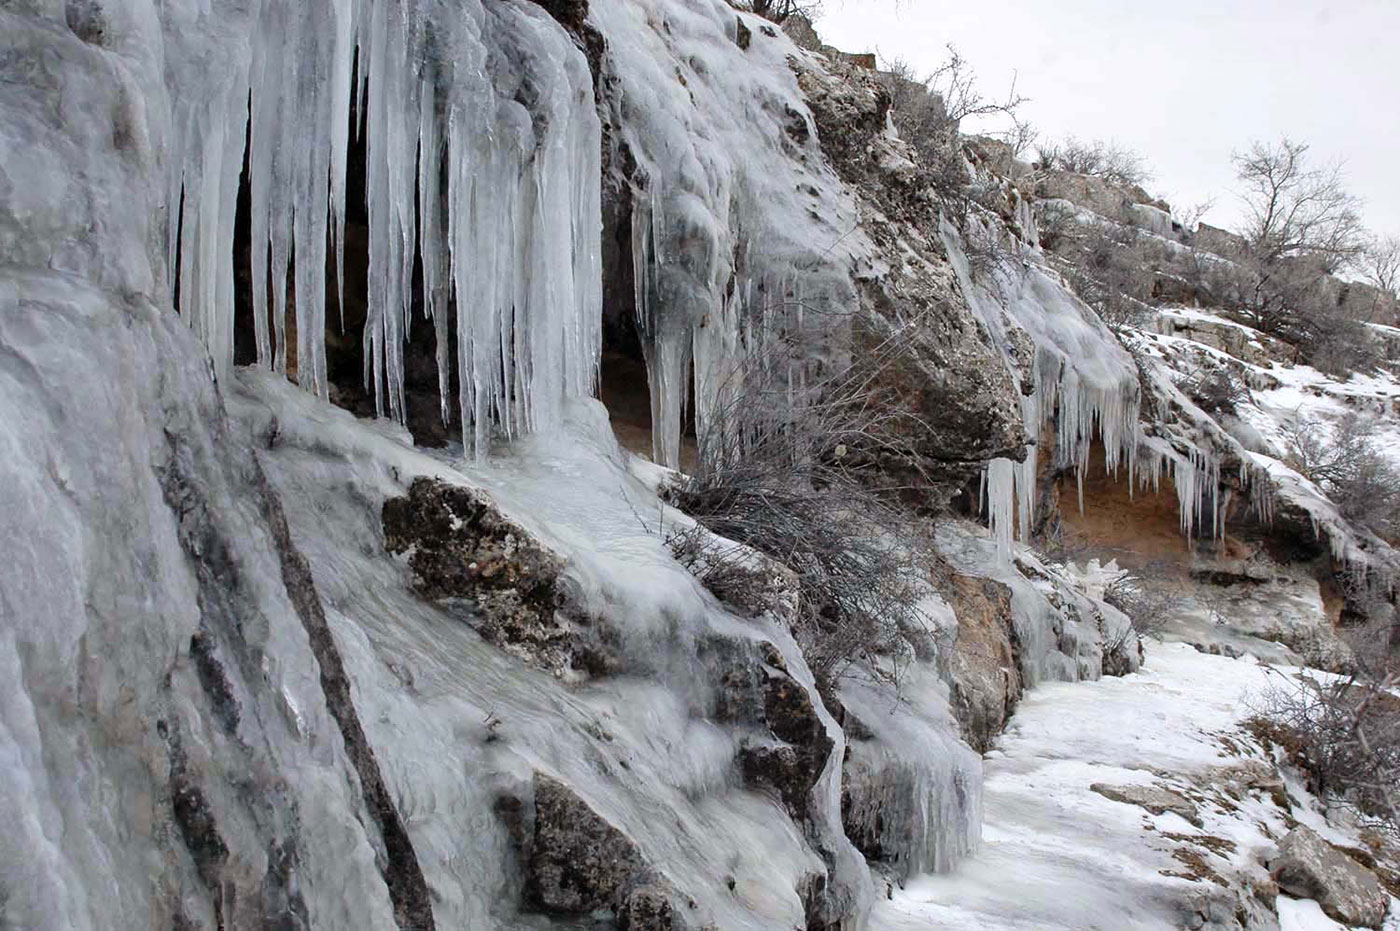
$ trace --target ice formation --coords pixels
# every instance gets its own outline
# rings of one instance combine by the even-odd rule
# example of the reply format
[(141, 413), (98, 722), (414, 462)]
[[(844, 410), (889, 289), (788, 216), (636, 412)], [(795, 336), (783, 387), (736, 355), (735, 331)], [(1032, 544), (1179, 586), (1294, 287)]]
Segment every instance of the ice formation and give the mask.
[[(1019, 255), (1016, 265), (997, 268), (988, 282), (974, 279), (963, 245), (964, 237), (999, 235), (974, 218), (970, 230), (961, 234), (945, 223), (944, 240), (965, 295), (1022, 388), (1021, 409), (1028, 436), (1039, 437), (1048, 426), (1054, 443), (1048, 459), (1053, 469), (1071, 468), (1076, 477), (1079, 509), (1083, 510), (1083, 483), (1094, 441), (1101, 443), (1106, 471), (1115, 476), (1122, 470), (1129, 485), (1158, 490), (1164, 475), (1171, 480), (1178, 502), (1183, 535), (1221, 534), (1220, 448), (1238, 446), (1190, 402), (1161, 371), (1140, 372), (1138, 363), (1100, 320), (1043, 261), (1038, 250), (1012, 241), (1009, 247)], [(1034, 508), (1038, 454), (1032, 445), (1021, 462), (995, 459), (984, 468), (980, 492), (988, 523), (1004, 555), (1009, 554), (1013, 540), (1029, 540)], [(1152, 389), (1197, 415), (1197, 436), (1154, 436), (1145, 431), (1141, 418), (1141, 385), (1144, 377)], [(1032, 347), (1028, 374), (1019, 366), (1012, 347), (1016, 339), (1028, 340)]]
[[(482, 452), (494, 426), (509, 434), (557, 424), (562, 399), (592, 392), (600, 347), (600, 130), (587, 60), (565, 32), (538, 7), (475, 2), (446, 4), (429, 0), (265, 0), (243, 9), (170, 4), (161, 8), (171, 125), (167, 241), (181, 312), (208, 348), (218, 373), (225, 375), (233, 359), (233, 229), (245, 134), (250, 175), (254, 317), (258, 363), (292, 374), (304, 389), (326, 397), (325, 321), (327, 244), (343, 294), (348, 148), (352, 131), (366, 137), (365, 193), (369, 217), (368, 316), (364, 333), (367, 384), (373, 383), (376, 410), (403, 421), (403, 346), (408, 328), (415, 257), (421, 255), (425, 312), (434, 320), (443, 403), (448, 404), (449, 365), (457, 366), (465, 446)], [(449, 315), (456, 310), (456, 352), (448, 346)], [(225, 39), (217, 44), (192, 39), (211, 29)]]
[[(659, 0), (597, 0), (590, 15), (610, 40), (607, 67), (620, 86), (610, 100), (622, 145), (637, 166), (622, 182), (631, 188), (635, 302), (652, 396), (654, 457), (660, 464), (677, 465), (684, 407), (693, 398), (697, 426), (702, 436), (742, 375), (736, 360), (750, 356), (775, 365), (766, 346), (795, 343), (819, 353), (812, 331), (824, 331), (855, 309), (855, 296), (849, 277), (850, 259), (866, 250), (852, 203), (823, 161), (810, 114), (784, 56), (801, 53), (785, 41), (757, 42), (741, 49), (736, 30), (772, 28), (718, 0), (683, 5)], [(778, 374), (797, 388), (803, 381), (799, 365)]]

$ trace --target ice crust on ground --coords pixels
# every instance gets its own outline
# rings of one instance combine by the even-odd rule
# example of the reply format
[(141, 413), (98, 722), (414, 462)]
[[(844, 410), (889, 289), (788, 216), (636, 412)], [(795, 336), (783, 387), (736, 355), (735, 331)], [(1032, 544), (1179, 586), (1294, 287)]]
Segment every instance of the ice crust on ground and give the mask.
[[(1104, 929), (1164, 929), (1182, 927), (1194, 883), (1178, 876), (1184, 865), (1171, 855), (1194, 837), (1204, 838), (1222, 853), (1199, 847), (1208, 867), (1231, 882), (1266, 880), (1258, 859), (1287, 829), (1287, 817), (1265, 794), (1247, 794), (1237, 800), (1200, 791), (1219, 781), (1218, 770), (1266, 758), (1257, 746), (1239, 755), (1217, 737), (1232, 736), (1239, 746), (1250, 746), (1238, 724), (1264, 689), (1287, 685), (1292, 668), (1259, 666), (1251, 656), (1234, 659), (1204, 655), (1186, 644), (1150, 644), (1144, 669), (1128, 676), (1077, 684), (1047, 683), (1029, 693), (986, 761), (984, 842), (976, 855), (945, 876), (924, 877), (877, 905), (871, 928), (897, 931), (934, 926), (955, 929)], [(1158, 815), (1090, 791), (1091, 784), (1159, 785), (1195, 800), (1203, 823), (1198, 827), (1170, 812)], [(1301, 930), (1308, 905), (1279, 898), (1279, 915), (1283, 929)], [(1295, 815), (1306, 818), (1307, 794), (1295, 786)], [(1229, 927), (1226, 910), (1205, 926)], [(1216, 890), (1212, 882), (1194, 888)]]

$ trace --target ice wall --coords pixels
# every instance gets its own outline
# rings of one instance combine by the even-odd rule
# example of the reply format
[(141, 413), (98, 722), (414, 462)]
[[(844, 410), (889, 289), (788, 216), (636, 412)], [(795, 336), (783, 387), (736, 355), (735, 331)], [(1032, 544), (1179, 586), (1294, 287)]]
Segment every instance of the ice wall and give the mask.
[[(737, 12), (722, 0), (684, 4), (661, 0), (595, 0), (589, 17), (609, 41), (605, 69), (615, 85), (605, 102), (615, 129), (613, 165), (636, 164), (627, 176), (614, 179), (630, 193), (636, 312), (646, 358), (652, 399), (655, 461), (676, 466), (684, 408), (692, 396), (698, 428), (702, 436), (737, 387), (739, 357), (754, 357), (785, 369), (778, 375), (800, 390), (804, 368), (830, 350), (823, 340), (856, 306), (849, 275), (852, 259), (867, 249), (850, 199), (823, 160), (811, 117), (786, 58), (803, 54), (765, 20)], [(775, 358), (774, 344), (798, 348), (791, 362)]]
[[(369, 220), (368, 318), (364, 333), (366, 373), (379, 412), (403, 421), (403, 348), (411, 309), (415, 256), (421, 256), (425, 313), (435, 321), (445, 420), (450, 366), (457, 368), (465, 446), (483, 452), (495, 427), (508, 435), (557, 424), (562, 399), (592, 392), (600, 343), (600, 133), (587, 60), (563, 29), (538, 6), (421, 0), (257, 0), (244, 6), (166, 3), (157, 10), (165, 50), (163, 95), (142, 104), (169, 116), (165, 210), (169, 276), (181, 313), (206, 345), (221, 376), (233, 362), (234, 205), (245, 152), (250, 170), (254, 321), (259, 364), (291, 373), (304, 389), (326, 397), (325, 316), (327, 249), (343, 292), (348, 147), (351, 132), (363, 133), (367, 148), (365, 190)], [(456, 346), (448, 347), (449, 317), (456, 313)]]

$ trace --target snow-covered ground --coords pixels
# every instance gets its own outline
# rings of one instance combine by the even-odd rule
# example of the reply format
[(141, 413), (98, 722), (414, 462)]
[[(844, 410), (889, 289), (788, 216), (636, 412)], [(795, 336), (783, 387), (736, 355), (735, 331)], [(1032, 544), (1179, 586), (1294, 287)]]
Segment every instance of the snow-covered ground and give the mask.
[[(871, 927), (880, 931), (911, 931), (933, 927), (985, 931), (1166, 929), (1186, 927), (1229, 927), (1237, 908), (1247, 909), (1259, 928), (1274, 904), (1262, 858), (1289, 827), (1288, 817), (1263, 779), (1272, 762), (1240, 725), (1258, 697), (1271, 687), (1287, 687), (1292, 669), (1203, 654), (1181, 643), (1150, 644), (1140, 673), (1084, 683), (1046, 683), (1030, 691), (985, 764), (983, 846), (951, 874), (919, 878), (878, 905)], [(1092, 790), (1097, 785), (1113, 794), (1113, 787), (1152, 787), (1179, 795), (1192, 819), (1170, 810), (1157, 814)], [(1313, 903), (1277, 898), (1282, 931), (1338, 928)], [(1289, 780), (1291, 817), (1344, 841), (1347, 836), (1328, 826), (1302, 788)]]

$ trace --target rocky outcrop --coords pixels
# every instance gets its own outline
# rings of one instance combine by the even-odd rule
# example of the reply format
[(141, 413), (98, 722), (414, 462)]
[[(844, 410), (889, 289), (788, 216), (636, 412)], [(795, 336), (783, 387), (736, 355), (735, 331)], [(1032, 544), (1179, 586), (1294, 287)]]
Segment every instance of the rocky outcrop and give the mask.
[(1281, 891), (1292, 896), (1317, 900), (1326, 914), (1344, 925), (1379, 928), (1384, 920), (1390, 899), (1374, 873), (1333, 847), (1312, 830), (1299, 825), (1280, 841), (1278, 851), (1268, 862), (1270, 873)]
[(1140, 807), (1155, 815), (1169, 813), (1176, 814), (1198, 828), (1202, 822), (1197, 806), (1178, 792), (1157, 786), (1129, 785), (1114, 785), (1095, 783), (1090, 786), (1090, 790), (1110, 800)]
[(895, 410), (907, 411), (920, 426), (907, 437), (907, 462), (882, 462), (882, 468), (901, 484), (917, 473), (921, 480), (944, 484), (933, 496), (956, 489), (988, 459), (1000, 456), (1020, 458), (1025, 441), (1015, 387), (1002, 356), (968, 306), (939, 236), (939, 208), (928, 172), (919, 165), (907, 145), (885, 131), (892, 97), (877, 74), (837, 59), (821, 68), (795, 59), (791, 62), (814, 119), (823, 154), (859, 201), (863, 229), (876, 249), (870, 269), (856, 275), (861, 302), (873, 322), (865, 334), (858, 334), (857, 351), (868, 351), (886, 336), (877, 321), (923, 319), (925, 325), (884, 374), (877, 387)]
[(740, 751), (740, 765), (745, 778), (752, 783), (769, 786), (778, 792), (789, 812), (800, 822), (807, 817), (811, 794), (825, 767), (834, 745), (815, 709), (811, 694), (783, 670), (765, 665), (763, 691), (764, 717), (776, 742), (749, 741)]
[(608, 644), (606, 632), (574, 602), (562, 577), (565, 565), (560, 557), (540, 545), (528, 532), (505, 518), (491, 503), (473, 490), (420, 477), (414, 480), (406, 496), (387, 500), (381, 509), (385, 548), (391, 553), (406, 556), (413, 589), (423, 598), (444, 604), (465, 619), (489, 641), (516, 657), (560, 676), (605, 674), (616, 670), (619, 660)]
[(1018, 644), (1011, 618), (1011, 591), (1006, 585), (992, 580), (954, 574), (949, 576), (942, 589), (957, 618), (957, 637), (951, 661), (951, 686), (950, 703), (966, 741), (980, 753), (986, 751), (1013, 711), (1023, 692)]

